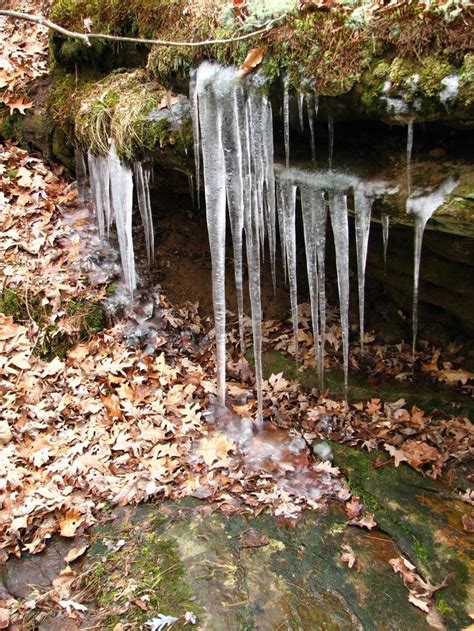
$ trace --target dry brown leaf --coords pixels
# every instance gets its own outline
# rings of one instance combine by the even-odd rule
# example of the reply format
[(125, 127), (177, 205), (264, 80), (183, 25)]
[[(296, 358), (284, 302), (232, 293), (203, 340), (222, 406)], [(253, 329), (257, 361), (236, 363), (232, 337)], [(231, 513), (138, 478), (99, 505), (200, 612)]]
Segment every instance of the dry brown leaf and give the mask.
[(69, 564), (70, 563), (76, 560), (84, 554), (87, 549), (88, 549), (89, 545), (88, 543), (85, 544), (77, 548), (71, 548), (68, 552), (66, 556), (64, 557), (64, 561)]
[(424, 464), (436, 462), (440, 457), (438, 450), (425, 442), (420, 442), (412, 440), (406, 442), (402, 445), (401, 449), (406, 456), (408, 462), (413, 468), (420, 469)]
[(353, 569), (352, 568), (355, 564), (357, 559), (356, 558), (354, 551), (351, 546), (347, 544), (343, 544), (341, 548), (345, 551), (344, 552), (341, 556), (341, 560), (343, 563), (347, 563), (349, 569)]
[(196, 452), (198, 456), (202, 458), (205, 464), (210, 468), (227, 467), (230, 462), (230, 460), (228, 456), (229, 452), (237, 450), (235, 444), (227, 438), (224, 434), (216, 433), (212, 437), (202, 439), (199, 447)]
[(239, 79), (243, 78), (262, 62), (263, 59), (266, 52), (266, 47), (258, 47), (260, 48), (255, 48), (249, 51), (244, 61), (239, 68), (236, 75)]
[(58, 523), (60, 527), (60, 534), (65, 537), (71, 537), (75, 536), (76, 531), (80, 525), (84, 522), (84, 516), (76, 509), (70, 509), (62, 518), (58, 519)]

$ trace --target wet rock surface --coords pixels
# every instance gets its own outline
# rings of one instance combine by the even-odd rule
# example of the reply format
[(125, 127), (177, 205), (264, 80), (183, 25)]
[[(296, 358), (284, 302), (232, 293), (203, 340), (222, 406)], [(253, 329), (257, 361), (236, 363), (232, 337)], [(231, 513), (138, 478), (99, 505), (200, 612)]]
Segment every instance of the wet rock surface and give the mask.
[[(332, 444), (335, 461), (346, 473), (354, 490), (376, 517), (378, 527), (370, 531), (348, 525), (347, 513), (337, 505), (322, 513), (308, 512), (292, 527), (264, 513), (255, 517), (214, 512), (213, 505), (191, 500), (115, 510), (115, 519), (94, 531), (86, 557), (72, 564), (76, 575), (83, 575), (72, 598), (88, 606), (88, 612), (75, 620), (49, 612), (37, 615), (36, 622), (42, 631), (73, 630), (77, 628), (142, 629), (147, 621), (161, 614), (178, 618), (172, 628), (193, 628), (220, 631), (296, 629), (363, 630), (433, 629), (424, 613), (408, 602), (408, 590), (388, 562), (402, 555), (411, 561), (425, 580), (448, 583), (436, 593), (436, 617), (449, 629), (465, 628), (469, 619), (467, 613), (470, 548), (461, 520), (467, 506), (449, 497), (447, 489), (406, 467), (375, 467), (377, 455)], [(51, 588), (51, 582), (64, 566), (64, 556), (75, 541), (57, 539), (40, 555), (9, 560), (3, 580), (8, 590), (18, 598), (30, 598), (34, 584), (43, 592)], [(184, 624), (190, 612), (197, 617), (196, 628)], [(343, 555), (348, 549), (353, 557), (353, 567)]]

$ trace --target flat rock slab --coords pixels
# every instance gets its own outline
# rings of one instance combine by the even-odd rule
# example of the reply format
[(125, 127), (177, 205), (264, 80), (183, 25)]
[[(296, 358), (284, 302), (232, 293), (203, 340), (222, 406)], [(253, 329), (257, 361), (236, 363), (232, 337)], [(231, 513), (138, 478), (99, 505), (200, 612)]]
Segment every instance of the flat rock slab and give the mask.
[[(75, 623), (53, 612), (37, 619), (40, 630), (89, 628), (129, 630), (147, 629), (146, 622), (163, 615), (177, 618), (171, 629), (199, 629), (212, 631), (345, 630), (423, 631), (431, 628), (424, 613), (409, 603), (407, 589), (388, 561), (402, 555), (416, 565), (418, 573), (436, 583), (447, 579), (447, 586), (435, 594), (443, 625), (434, 628), (451, 630), (464, 629), (470, 624), (467, 610), (470, 561), (473, 555), (460, 521), (467, 505), (446, 498), (444, 488), (406, 467), (374, 467), (375, 455), (333, 444), (335, 459), (348, 476), (355, 494), (360, 495), (368, 510), (374, 512), (379, 527), (371, 531), (347, 525), (347, 516), (342, 506), (333, 506), (325, 513), (305, 512), (294, 528), (265, 513), (255, 517), (214, 512), (213, 505), (190, 500), (116, 509), (116, 519), (96, 529), (85, 557), (72, 564), (77, 574), (85, 577), (70, 597), (88, 607), (87, 620), (78, 615)], [(32, 582), (46, 590), (63, 565), (67, 547), (78, 543), (54, 541), (44, 554), (8, 561), (5, 579), (6, 587), (18, 597), (29, 597)], [(356, 559), (352, 569), (341, 557), (349, 549)], [(185, 623), (190, 614), (196, 615), (196, 624)]]

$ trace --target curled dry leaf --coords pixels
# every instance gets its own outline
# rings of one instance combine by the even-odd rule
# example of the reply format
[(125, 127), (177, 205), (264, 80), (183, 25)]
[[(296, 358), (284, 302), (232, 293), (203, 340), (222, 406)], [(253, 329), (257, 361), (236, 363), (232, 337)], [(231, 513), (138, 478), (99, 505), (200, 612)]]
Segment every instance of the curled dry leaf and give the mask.
[(346, 544), (342, 544), (342, 548), (344, 551), (341, 556), (341, 560), (343, 563), (347, 563), (349, 569), (350, 569), (355, 565), (356, 561), (356, 557), (354, 551), (350, 545)]
[(241, 65), (236, 75), (240, 79), (244, 77), (252, 71), (256, 67), (261, 63), (263, 59), (266, 52), (266, 47), (258, 47), (260, 48), (255, 48), (250, 51)]
[(64, 559), (66, 563), (70, 563), (77, 559), (85, 553), (89, 546), (88, 542), (82, 546), (76, 548), (76, 547), (70, 549)]

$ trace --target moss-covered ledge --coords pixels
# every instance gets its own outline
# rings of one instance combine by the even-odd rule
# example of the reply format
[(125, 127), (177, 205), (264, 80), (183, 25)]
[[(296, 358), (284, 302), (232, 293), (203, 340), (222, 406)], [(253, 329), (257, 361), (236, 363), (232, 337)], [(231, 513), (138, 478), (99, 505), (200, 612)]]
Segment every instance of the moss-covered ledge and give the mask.
[(117, 70), (99, 79), (86, 76), (79, 84), (74, 74), (56, 72), (53, 85), (48, 97), (48, 111), (58, 127), (63, 130), (72, 144), (78, 145), (99, 155), (108, 153), (110, 139), (114, 140), (118, 153), (122, 159), (130, 161), (152, 156), (155, 162), (169, 168), (188, 170), (187, 150), (192, 147), (192, 129), (188, 99), (183, 96), (172, 95), (155, 81), (149, 79), (144, 70), (138, 69), (133, 71)]
[[(300, 90), (315, 89), (322, 97), (322, 109), (334, 109), (336, 118), (370, 118), (400, 124), (413, 117), (416, 121), (447, 120), (466, 126), (472, 123), (473, 56), (470, 48), (468, 23), (473, 17), (472, 9), (460, 0), (447, 2), (431, 7), (408, 4), (402, 11), (394, 6), (379, 10), (364, 2), (340, 1), (338, 9), (324, 10), (310, 5), (304, 10), (296, 0), (261, 1), (251, 0), (247, 3), (248, 14), (243, 25), (226, 0), (213, 0), (191, 4), (182, 0), (163, 0), (140, 2), (136, 0), (116, 0), (106, 5), (96, 0), (54, 0), (52, 15), (57, 22), (69, 28), (83, 30), (83, 19), (92, 19), (92, 29), (97, 32), (180, 41), (200, 41), (212, 38), (226, 38), (253, 30), (271, 18), (280, 17), (281, 21), (271, 30), (255, 39), (192, 48), (159, 46), (152, 49), (148, 58), (147, 69), (149, 76), (166, 86), (171, 86), (185, 92), (190, 70), (204, 59), (212, 59), (225, 64), (240, 64), (253, 46), (266, 46), (262, 69), (272, 82), (280, 83), (282, 74), (287, 73), (291, 87)], [(90, 64), (92, 51), (79, 42), (74, 42), (75, 52), (66, 59), (62, 51), (65, 42), (54, 36), (52, 47), (57, 64), (70, 68), (71, 58), (78, 68)], [(96, 58), (98, 66), (105, 53), (99, 41)], [(116, 62), (120, 64), (122, 47), (118, 47)]]

